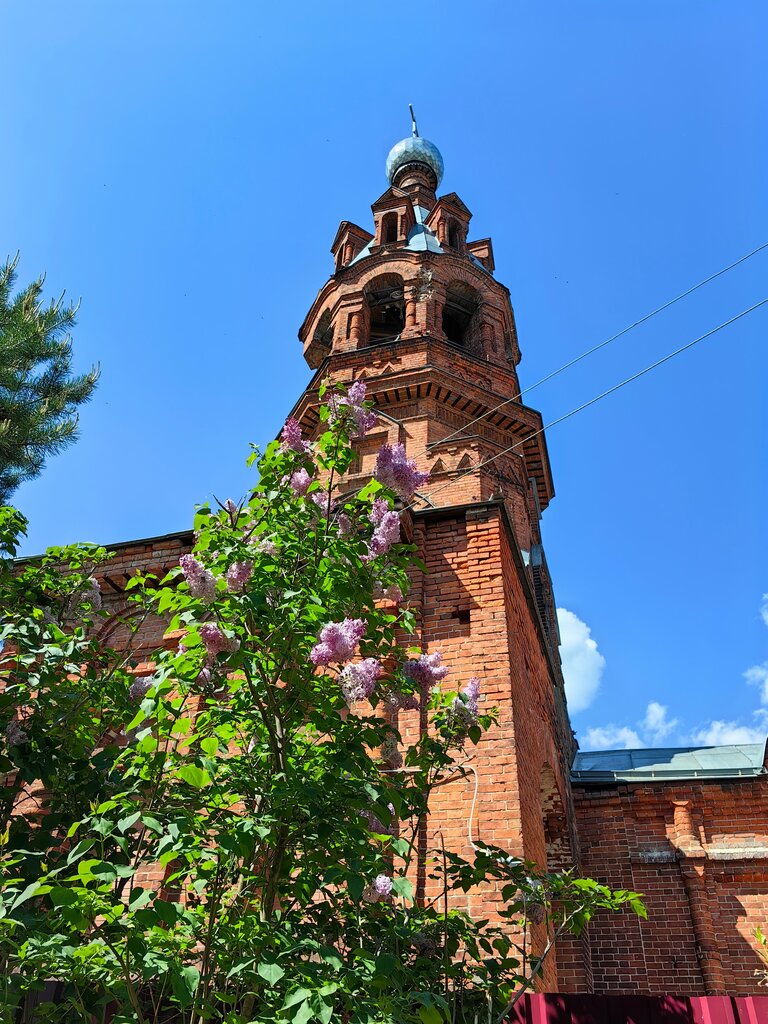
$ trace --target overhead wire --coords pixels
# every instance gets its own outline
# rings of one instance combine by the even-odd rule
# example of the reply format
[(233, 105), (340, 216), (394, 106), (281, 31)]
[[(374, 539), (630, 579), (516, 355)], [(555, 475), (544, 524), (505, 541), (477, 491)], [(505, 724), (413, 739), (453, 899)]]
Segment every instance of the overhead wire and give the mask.
[(497, 405), (477, 416), (468, 423), (458, 428), (446, 437), (427, 445), (427, 451), (438, 444), (442, 444), (460, 435), (476, 423), (487, 418), (583, 360), (614, 342), (636, 328), (717, 278), (728, 272), (768, 247), (768, 241), (725, 267), (710, 275), (608, 338), (575, 357), (510, 398), (505, 399)]
[[(430, 501), (433, 496), (446, 487), (454, 484), (463, 477), (486, 467), (498, 459), (514, 451), (548, 430), (572, 417), (698, 344), (768, 303), (767, 297), (696, 338), (690, 341), (591, 399), (548, 423), (515, 443), (485, 460), (470, 467), (427, 493), (415, 495), (423, 500)], [(406, 508), (410, 509), (415, 505), (412, 501)]]

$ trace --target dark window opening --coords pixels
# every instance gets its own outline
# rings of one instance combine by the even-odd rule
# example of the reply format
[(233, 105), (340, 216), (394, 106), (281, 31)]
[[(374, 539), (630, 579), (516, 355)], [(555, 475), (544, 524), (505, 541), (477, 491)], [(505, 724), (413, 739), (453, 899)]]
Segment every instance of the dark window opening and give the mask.
[(332, 344), (334, 332), (334, 326), (331, 317), (330, 311), (326, 309), (321, 316), (313, 336), (313, 340), (325, 347), (330, 348)]
[(449, 291), (442, 314), (442, 329), (448, 341), (460, 345), (466, 345), (468, 331), (477, 305), (465, 297)]
[(455, 222), (451, 222), (449, 226), (448, 239), (448, 243), (451, 248), (458, 249), (460, 246), (460, 234), (458, 226)]
[(378, 341), (393, 340), (401, 333), (405, 325), (404, 306), (404, 297), (402, 289), (387, 288), (380, 291), (372, 292), (368, 294), (368, 301), (370, 312), (370, 342), (374, 343)]
[(381, 238), (384, 245), (394, 243), (398, 241), (398, 226), (397, 224), (398, 216), (396, 212), (392, 212), (384, 215), (382, 222)]

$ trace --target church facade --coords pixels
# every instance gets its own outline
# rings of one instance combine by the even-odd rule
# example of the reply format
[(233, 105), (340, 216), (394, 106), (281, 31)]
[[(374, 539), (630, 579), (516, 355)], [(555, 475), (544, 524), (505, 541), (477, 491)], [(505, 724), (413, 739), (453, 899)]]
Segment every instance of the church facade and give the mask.
[[(474, 838), (494, 843), (550, 869), (567, 868), (646, 895), (648, 921), (625, 915), (599, 917), (580, 940), (565, 942), (548, 964), (541, 984), (549, 992), (718, 994), (756, 991), (755, 926), (768, 924), (768, 778), (763, 747), (597, 752), (579, 752), (570, 724), (558, 649), (559, 640), (553, 590), (542, 541), (541, 517), (555, 493), (540, 413), (520, 402), (520, 351), (509, 291), (496, 277), (491, 239), (471, 240), (471, 212), (456, 192), (437, 196), (444, 166), (438, 148), (417, 134), (392, 148), (387, 163), (388, 188), (373, 204), (368, 228), (343, 220), (332, 243), (333, 273), (320, 290), (298, 333), (313, 375), (293, 411), (309, 437), (318, 428), (318, 388), (325, 379), (346, 383), (364, 377), (379, 423), (358, 445), (349, 486), (360, 486), (370, 478), (380, 444), (400, 442), (430, 478), (404, 517), (404, 528), (429, 570), (415, 576), (409, 600), (419, 624), (413, 642), (427, 652), (440, 650), (457, 678), (479, 675), (486, 704), (498, 708), (499, 720), (472, 752), (466, 777), (442, 788), (423, 845), (425, 853), (439, 833), (448, 847), (468, 855)], [(119, 607), (123, 582), (136, 568), (156, 571), (173, 567), (191, 544), (191, 535), (182, 533), (117, 546), (101, 588)], [(417, 712), (405, 712), (398, 725), (406, 737), (424, 726)], [(466, 904), (472, 914), (493, 913), (493, 895)], [(161, 628), (141, 639), (147, 653), (163, 639)]]

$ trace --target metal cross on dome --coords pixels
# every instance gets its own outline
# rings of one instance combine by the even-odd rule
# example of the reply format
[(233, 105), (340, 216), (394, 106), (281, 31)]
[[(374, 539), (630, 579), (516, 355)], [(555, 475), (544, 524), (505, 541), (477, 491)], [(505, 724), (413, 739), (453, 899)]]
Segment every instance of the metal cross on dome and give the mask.
[(412, 104), (409, 103), (409, 109), (411, 117), (412, 125), (412, 133), (413, 137), (419, 137), (419, 135), (415, 116)]

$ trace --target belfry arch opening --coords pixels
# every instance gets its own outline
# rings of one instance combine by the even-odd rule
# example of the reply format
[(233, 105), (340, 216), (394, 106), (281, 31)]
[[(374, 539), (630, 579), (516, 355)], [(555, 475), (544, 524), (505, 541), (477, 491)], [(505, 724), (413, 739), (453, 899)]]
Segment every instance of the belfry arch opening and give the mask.
[(385, 213), (382, 219), (381, 234), (381, 243), (385, 245), (398, 242), (398, 215), (396, 211)]
[(370, 344), (396, 339), (403, 330), (405, 323), (405, 312), (403, 280), (399, 275), (387, 274), (375, 279), (366, 286), (365, 295), (369, 323), (368, 338)]
[(334, 329), (330, 309), (323, 312), (318, 321), (313, 336), (313, 341), (321, 345), (325, 348), (330, 349), (333, 341)]
[(467, 347), (471, 337), (473, 324), (479, 305), (479, 297), (477, 292), (470, 286), (457, 282), (448, 287), (442, 314), (442, 329), (448, 342)]

